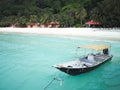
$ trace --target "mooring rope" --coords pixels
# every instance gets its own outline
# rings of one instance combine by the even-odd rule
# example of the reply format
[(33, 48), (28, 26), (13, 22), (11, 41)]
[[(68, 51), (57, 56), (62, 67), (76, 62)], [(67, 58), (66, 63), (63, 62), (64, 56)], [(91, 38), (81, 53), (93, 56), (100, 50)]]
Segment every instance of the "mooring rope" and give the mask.
[(47, 86), (50, 86), (55, 79), (53, 78), (54, 79), (50, 82), (48, 84), (44, 89), (45, 90), (49, 87)]
[(66, 77), (62, 79), (63, 78), (58, 78), (55, 76), (44, 88), (44, 90), (46, 90), (53, 82), (54, 81), (56, 80), (60, 82), (60, 86), (62, 86), (62, 82), (68, 77)]

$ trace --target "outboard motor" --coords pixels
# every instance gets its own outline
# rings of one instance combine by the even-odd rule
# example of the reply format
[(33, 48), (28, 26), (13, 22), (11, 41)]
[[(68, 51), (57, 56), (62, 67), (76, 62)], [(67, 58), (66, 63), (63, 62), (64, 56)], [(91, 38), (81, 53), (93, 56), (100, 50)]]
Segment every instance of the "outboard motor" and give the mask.
[(109, 53), (108, 47), (107, 49), (105, 49), (103, 50), (103, 54), (108, 55)]

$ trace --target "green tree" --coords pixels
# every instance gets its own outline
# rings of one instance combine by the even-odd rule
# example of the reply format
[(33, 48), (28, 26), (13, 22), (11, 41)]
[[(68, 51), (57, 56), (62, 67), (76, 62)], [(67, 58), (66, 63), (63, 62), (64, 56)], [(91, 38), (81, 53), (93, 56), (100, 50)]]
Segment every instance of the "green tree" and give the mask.
[[(1, 0), (0, 3), (0, 22), (1, 26), (5, 26), (9, 24), (11, 20), (11, 16), (16, 17), (17, 23), (23, 23), (24, 21), (27, 23), (31, 22), (29, 21), (36, 23), (36, 22), (41, 23), (48, 23), (52, 21), (57, 21), (67, 27), (69, 26), (73, 26), (77, 24), (84, 23), (84, 22), (92, 19), (96, 21), (98, 21), (105, 27), (119, 27), (120, 17), (119, 19), (120, 13), (120, 0), (82, 0)], [(34, 16), (35, 14), (35, 18)], [(26, 21), (25, 19), (26, 17)], [(35, 19), (36, 17), (36, 21)], [(22, 20), (19, 20), (20, 19)]]
[(120, 24), (120, 17), (119, 19), (120, 14), (119, 10), (120, 12), (120, 5), (119, 7), (120, 1), (120, 0), (114, 0), (116, 1), (109, 0), (105, 0), (102, 2), (95, 8), (91, 11), (92, 13), (91, 14), (91, 18), (94, 20), (98, 21), (105, 27), (120, 27), (119, 22)]
[(2, 18), (0, 24), (0, 26), (4, 26), (4, 27), (12, 25), (15, 25), (17, 21), (18, 17), (14, 16), (7, 16), (9, 17), (5, 16), (7, 17)]
[(77, 20), (81, 20), (80, 21), (81, 26), (83, 23), (83, 21), (87, 15), (87, 10), (86, 12), (85, 8), (82, 7), (78, 9), (75, 14)]
[(16, 24), (18, 26), (22, 27), (26, 27), (27, 20), (25, 16), (22, 16), (18, 18)]
[(30, 15), (30, 17), (29, 22), (32, 23), (38, 23), (38, 19), (37, 15)]

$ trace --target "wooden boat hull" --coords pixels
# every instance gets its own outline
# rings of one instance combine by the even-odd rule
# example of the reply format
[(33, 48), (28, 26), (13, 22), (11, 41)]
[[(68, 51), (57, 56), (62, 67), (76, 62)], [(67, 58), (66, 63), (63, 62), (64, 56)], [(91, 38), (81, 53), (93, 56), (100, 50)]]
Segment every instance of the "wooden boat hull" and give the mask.
[(110, 58), (103, 62), (97, 65), (92, 67), (82, 68), (74, 68), (60, 67), (55, 67), (61, 71), (73, 76), (78, 75), (82, 73), (88, 72), (96, 68), (106, 62), (111, 60), (112, 59), (112, 55)]

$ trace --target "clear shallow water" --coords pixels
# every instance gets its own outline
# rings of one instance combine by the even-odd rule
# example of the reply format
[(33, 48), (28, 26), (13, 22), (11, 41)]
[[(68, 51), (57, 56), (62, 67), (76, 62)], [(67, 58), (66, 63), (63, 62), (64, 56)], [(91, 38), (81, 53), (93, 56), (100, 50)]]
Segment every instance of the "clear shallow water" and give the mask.
[(68, 61), (75, 59), (75, 50), (77, 46), (82, 45), (89, 43), (94, 42), (93, 40), (76, 38), (51, 36), (46, 36), (27, 34), (7, 34), (0, 33), (0, 90), (44, 90), (44, 88), (55, 76), (63, 79), (64, 80), (61, 87), (59, 81), (55, 81), (45, 90), (120, 90), (120, 54), (119, 56), (120, 48), (120, 42), (117, 42), (111, 41), (112, 47), (111, 52), (114, 56), (112, 60), (113, 61), (108, 62), (96, 69), (90, 72), (76, 76), (70, 76), (64, 73), (63, 73), (52, 67), (51, 67), (53, 64), (60, 63)]

